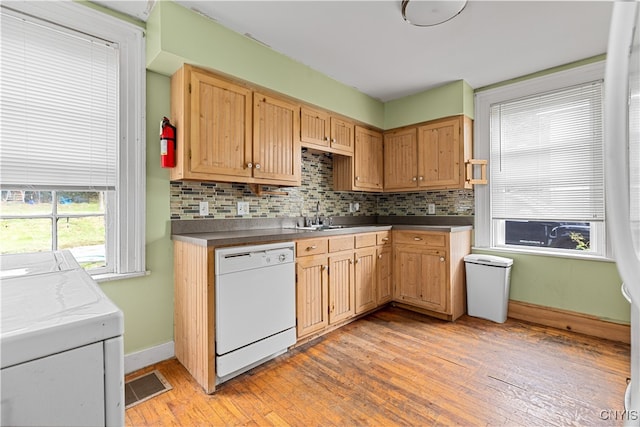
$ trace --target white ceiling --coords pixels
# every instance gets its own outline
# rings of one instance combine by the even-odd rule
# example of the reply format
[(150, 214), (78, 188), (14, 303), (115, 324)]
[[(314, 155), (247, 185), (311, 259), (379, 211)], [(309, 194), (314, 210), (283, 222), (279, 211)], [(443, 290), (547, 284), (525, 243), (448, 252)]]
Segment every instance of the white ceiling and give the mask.
[[(605, 53), (612, 6), (612, 1), (490, 1), (470, 0), (465, 8), (456, 18), (435, 27), (415, 27), (405, 22), (401, 15), (401, 1), (384, 0), (336, 1), (224, 1), (176, 0), (179, 4), (197, 11), (238, 33), (247, 34), (276, 50), (332, 78), (382, 101), (386, 101), (412, 94), (453, 81), (463, 79), (476, 88), (589, 57)], [(146, 21), (155, 0), (123, 1), (95, 1)]]

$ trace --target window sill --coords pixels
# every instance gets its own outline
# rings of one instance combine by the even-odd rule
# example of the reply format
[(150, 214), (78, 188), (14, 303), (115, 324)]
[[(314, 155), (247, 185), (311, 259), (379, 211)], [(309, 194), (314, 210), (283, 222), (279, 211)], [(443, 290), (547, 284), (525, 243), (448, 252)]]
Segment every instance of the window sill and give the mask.
[(539, 256), (557, 258), (575, 259), (585, 261), (612, 262), (616, 261), (601, 255), (585, 254), (584, 255), (580, 254), (553, 252), (554, 253), (527, 248), (528, 249), (499, 247), (484, 247), (472, 246), (473, 250), (497, 252), (507, 254), (517, 254)]
[(121, 273), (122, 274), (114, 273), (100, 274), (92, 275), (92, 277), (95, 281), (99, 283), (111, 281), (121, 280), (134, 278), (139, 277), (147, 276), (152, 273), (149, 271), (141, 271), (143, 272)]

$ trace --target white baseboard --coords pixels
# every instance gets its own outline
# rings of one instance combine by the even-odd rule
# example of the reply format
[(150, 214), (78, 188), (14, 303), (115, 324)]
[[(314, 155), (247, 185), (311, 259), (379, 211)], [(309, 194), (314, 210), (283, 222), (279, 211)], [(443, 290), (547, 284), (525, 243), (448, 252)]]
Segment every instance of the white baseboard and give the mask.
[(175, 356), (174, 343), (175, 342), (172, 341), (136, 352), (128, 354), (124, 356), (124, 365), (125, 375), (143, 368), (171, 358)]

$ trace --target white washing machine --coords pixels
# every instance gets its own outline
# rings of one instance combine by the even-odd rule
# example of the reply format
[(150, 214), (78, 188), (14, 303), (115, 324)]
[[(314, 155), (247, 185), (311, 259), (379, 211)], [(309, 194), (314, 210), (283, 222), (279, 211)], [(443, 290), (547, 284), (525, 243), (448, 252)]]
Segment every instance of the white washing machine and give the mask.
[(97, 284), (78, 264), (68, 250), (51, 252), (0, 256), (0, 295), (1, 303), (0, 346), (0, 425), (5, 426), (25, 425), (36, 426), (109, 426), (124, 425), (124, 401), (123, 314), (101, 290)]

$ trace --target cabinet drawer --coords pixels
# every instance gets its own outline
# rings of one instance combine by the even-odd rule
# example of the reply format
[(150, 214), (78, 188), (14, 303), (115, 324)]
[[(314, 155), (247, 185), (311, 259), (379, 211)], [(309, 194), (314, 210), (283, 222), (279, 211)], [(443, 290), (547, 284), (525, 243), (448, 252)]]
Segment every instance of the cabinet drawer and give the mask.
[(383, 231), (385, 232), (380, 232), (376, 234), (376, 243), (378, 246), (389, 245), (391, 244), (391, 232), (389, 231)]
[(336, 237), (329, 239), (329, 252), (335, 252), (354, 249), (354, 238), (353, 234), (348, 236)]
[(328, 238), (319, 238), (317, 239), (310, 239), (298, 241), (296, 243), (296, 256), (299, 257), (314, 255), (323, 254), (327, 253), (328, 247)]
[(447, 233), (435, 232), (426, 232), (404, 231), (396, 231), (394, 234), (394, 242), (397, 244), (405, 244), (420, 245), (445, 248), (447, 245)]
[(355, 236), (355, 242), (356, 248), (360, 248), (374, 246), (376, 245), (376, 236), (375, 232), (370, 234), (359, 234)]

